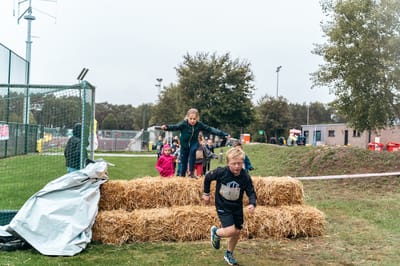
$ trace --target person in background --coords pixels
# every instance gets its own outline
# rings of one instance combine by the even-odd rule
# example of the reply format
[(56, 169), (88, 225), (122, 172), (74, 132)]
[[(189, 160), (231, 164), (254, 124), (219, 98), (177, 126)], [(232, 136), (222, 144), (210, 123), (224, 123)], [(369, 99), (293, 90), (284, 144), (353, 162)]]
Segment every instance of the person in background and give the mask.
[(204, 162), (206, 159), (206, 155), (204, 149), (205, 149), (204, 144), (205, 144), (204, 141), (203, 137), (200, 135), (199, 136), (199, 143), (196, 151), (194, 169), (196, 173), (196, 178), (203, 175), (203, 168)]
[[(80, 123), (76, 123), (73, 128), (72, 135), (68, 140), (67, 144), (64, 151), (64, 156), (66, 160), (67, 173), (70, 173), (81, 169), (81, 148), (82, 138), (81, 140), (82, 124)], [(86, 148), (82, 148), (84, 158), (83, 159), (84, 161), (87, 157), (87, 152)]]
[(175, 157), (171, 154), (172, 150), (168, 143), (163, 145), (162, 155), (159, 157), (155, 166), (161, 177), (170, 177), (174, 176), (174, 165), (173, 165)]
[(216, 249), (220, 249), (220, 239), (224, 237), (228, 238), (228, 246), (224, 256), (225, 261), (230, 265), (237, 265), (237, 260), (234, 258), (233, 253), (239, 239), (244, 220), (243, 207), (243, 194), (247, 193), (249, 205), (247, 207), (248, 213), (253, 213), (256, 206), (256, 193), (251, 178), (243, 168), (245, 154), (241, 149), (235, 148), (231, 148), (226, 154), (227, 166), (218, 168), (207, 173), (204, 180), (203, 194), (202, 199), (208, 204), (210, 201), (210, 187), (212, 181), (216, 181), (215, 198), (215, 205), (220, 222), (222, 227), (211, 226), (211, 244)]
[(206, 142), (203, 137), (199, 134), (199, 143), (198, 148), (196, 151), (195, 171), (197, 176), (203, 176), (205, 173), (204, 169), (207, 162), (208, 161), (214, 158), (218, 158), (218, 156), (213, 153), (209, 150), (208, 150), (206, 146)]
[(196, 178), (194, 171), (195, 157), (196, 151), (198, 147), (198, 138), (200, 131), (219, 136), (226, 138), (228, 137), (228, 134), (218, 129), (209, 126), (200, 121), (199, 120), (199, 113), (197, 109), (192, 108), (187, 111), (186, 117), (180, 122), (176, 124), (172, 125), (162, 125), (161, 128), (162, 130), (171, 131), (180, 131), (181, 161), (181, 172), (178, 174), (181, 176), (185, 176), (189, 166), (189, 177)]
[(164, 145), (162, 136), (160, 135), (159, 134), (158, 139), (156, 143), (156, 146), (157, 158), (161, 158), (160, 157), (162, 153), (162, 149), (163, 145)]
[(181, 170), (181, 162), (180, 155), (181, 157), (180, 152), (180, 145), (178, 145), (173, 155), (175, 159), (175, 163), (177, 171), (176, 172), (176, 176), (179, 176), (179, 174)]
[[(245, 154), (244, 163), (244, 168), (246, 171), (247, 172), (254, 170), (254, 167), (253, 167), (249, 158), (247, 155), (248, 154)], [(243, 149), (242, 145), (240, 141), (238, 141), (233, 144), (233, 147), (237, 148), (241, 150), (243, 150)]]
[[(203, 173), (208, 173), (206, 172), (210, 171), (211, 161), (212, 158), (215, 158), (215, 156), (211, 156), (213, 157), (208, 157), (206, 158), (206, 162), (203, 168)], [(213, 154), (215, 154), (214, 151), (214, 144), (211, 138), (210, 138), (207, 140), (206, 149)]]
[(171, 154), (175, 157), (174, 164), (174, 171), (175, 171), (177, 163), (176, 160), (175, 154), (177, 149), (179, 149), (179, 139), (178, 139), (174, 137), (172, 141), (171, 148), (172, 149)]

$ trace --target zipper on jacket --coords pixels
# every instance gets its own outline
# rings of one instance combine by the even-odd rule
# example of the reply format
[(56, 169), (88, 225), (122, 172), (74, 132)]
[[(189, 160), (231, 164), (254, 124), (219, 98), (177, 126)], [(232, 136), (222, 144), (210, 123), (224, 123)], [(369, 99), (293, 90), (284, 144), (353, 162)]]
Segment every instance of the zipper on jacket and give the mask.
[(190, 125), (192, 129), (192, 133), (190, 138), (189, 139), (189, 144), (188, 142), (189, 146), (189, 150), (191, 145), (191, 140), (194, 134), (194, 126), (192, 126)]

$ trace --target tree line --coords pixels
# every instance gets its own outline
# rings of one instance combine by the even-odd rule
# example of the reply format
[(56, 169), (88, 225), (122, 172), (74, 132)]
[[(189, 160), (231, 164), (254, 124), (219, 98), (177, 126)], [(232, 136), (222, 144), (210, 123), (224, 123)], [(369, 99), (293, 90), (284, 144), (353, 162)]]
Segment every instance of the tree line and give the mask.
[[(332, 111), (329, 106), (318, 102), (298, 104), (289, 103), (284, 97), (277, 98), (264, 96), (256, 105), (251, 103), (234, 110), (230, 111), (229, 100), (212, 103), (222, 109), (226, 108), (226, 112), (211, 111), (207, 105), (207, 101), (202, 102), (198, 99), (195, 107), (201, 111), (201, 120), (208, 124), (225, 130), (237, 138), (242, 133), (251, 133), (254, 140), (265, 141), (276, 134), (280, 136), (286, 136), (290, 128), (299, 128), (308, 122), (312, 124), (338, 122), (332, 116)], [(177, 106), (181, 103), (165, 96), (170, 92), (167, 86), (162, 92), (157, 104), (143, 104), (137, 107), (130, 105), (119, 105), (107, 103), (96, 103), (95, 110), (95, 117), (98, 123), (98, 130), (137, 130), (146, 129), (151, 126), (167, 123), (175, 123), (183, 119), (186, 112), (190, 105), (181, 107), (178, 114), (178, 108), (169, 108), (169, 106)], [(70, 128), (81, 119), (81, 100), (79, 96), (65, 95), (58, 97), (53, 94), (39, 93), (31, 95), (30, 124), (53, 128), (58, 128), (63, 132)], [(13, 92), (9, 95), (0, 96), (0, 121), (23, 123), (24, 104), (25, 94)], [(236, 101), (235, 106), (241, 104)], [(170, 87), (175, 89), (174, 84)]]
[[(221, 119), (222, 123), (215, 125), (213, 121), (206, 116), (209, 110), (205, 109), (199, 104), (196, 106), (200, 111), (201, 120), (210, 125), (220, 128), (229, 132), (233, 137), (238, 138), (241, 133), (250, 133), (254, 141), (268, 141), (271, 137), (282, 136), (287, 137), (289, 129), (294, 128), (300, 129), (302, 125), (311, 124), (343, 122), (332, 116), (333, 111), (328, 105), (318, 102), (314, 102), (307, 104), (290, 103), (283, 97), (276, 98), (266, 96), (256, 105), (252, 105), (241, 117), (239, 113), (225, 114), (222, 116), (215, 115), (217, 119)], [(163, 114), (159, 113), (161, 100), (159, 104), (144, 104), (137, 107), (129, 105), (115, 105), (107, 103), (96, 103), (96, 117), (99, 129), (140, 130), (156, 125), (160, 125), (166, 123), (175, 123), (183, 119), (187, 110), (177, 113), (170, 109), (165, 109)], [(241, 118), (249, 120), (248, 124), (237, 122), (234, 124), (230, 125), (228, 120), (231, 115), (236, 120)], [(168, 101), (168, 103), (174, 105), (174, 102)], [(219, 105), (225, 105), (222, 101)]]

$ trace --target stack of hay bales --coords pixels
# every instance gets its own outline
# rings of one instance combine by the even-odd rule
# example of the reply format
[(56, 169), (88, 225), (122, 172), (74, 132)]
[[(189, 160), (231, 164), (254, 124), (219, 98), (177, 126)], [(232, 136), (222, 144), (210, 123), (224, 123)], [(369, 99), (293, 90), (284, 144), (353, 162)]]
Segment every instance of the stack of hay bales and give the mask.
[[(146, 177), (127, 181), (117, 180), (111, 180), (101, 186), (101, 197), (99, 205), (99, 211), (93, 229), (93, 240), (109, 244), (116, 244), (152, 241), (186, 241), (203, 240), (209, 238), (209, 228), (213, 225), (220, 225), (214, 205), (215, 182), (212, 183), (211, 191), (212, 195), (210, 205), (205, 205), (201, 198), (203, 191), (203, 179), (198, 180), (180, 177), (166, 178)], [(243, 238), (293, 237), (316, 236), (323, 235), (325, 220), (324, 214), (315, 208), (304, 204), (303, 187), (301, 181), (288, 177), (252, 177), (257, 196), (257, 206), (254, 214), (250, 214), (245, 210), (245, 220), (241, 236)], [(244, 205), (248, 205), (248, 200), (245, 196)]]

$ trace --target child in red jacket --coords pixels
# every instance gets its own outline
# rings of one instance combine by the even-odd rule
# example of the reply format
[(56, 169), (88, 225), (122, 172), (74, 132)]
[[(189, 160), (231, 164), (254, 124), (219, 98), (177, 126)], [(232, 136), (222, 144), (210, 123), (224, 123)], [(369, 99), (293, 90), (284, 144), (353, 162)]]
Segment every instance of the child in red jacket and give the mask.
[(162, 150), (162, 154), (159, 159), (158, 159), (155, 167), (162, 177), (169, 177), (174, 176), (174, 157), (171, 153), (172, 151), (171, 147), (167, 144), (165, 144)]

